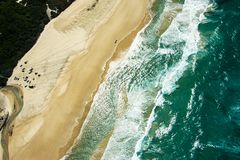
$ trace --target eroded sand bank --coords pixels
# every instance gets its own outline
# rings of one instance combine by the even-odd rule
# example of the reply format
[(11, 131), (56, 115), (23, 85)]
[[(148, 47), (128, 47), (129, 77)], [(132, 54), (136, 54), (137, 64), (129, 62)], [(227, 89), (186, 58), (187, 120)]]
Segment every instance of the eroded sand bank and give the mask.
[(90, 107), (93, 97), (104, 77), (108, 65), (116, 54), (120, 51), (129, 47), (133, 38), (136, 34), (146, 23), (147, 13), (150, 1), (146, 0), (137, 1), (133, 0), (103, 0), (99, 1), (91, 0), (77, 0), (65, 11), (57, 18), (53, 20), (46, 26), (37, 43), (19, 62), (7, 84), (17, 84), (23, 86), (24, 102), (24, 106), (15, 123), (13, 134), (10, 138), (9, 145), (10, 159), (39, 160), (47, 159), (52, 160), (61, 158), (71, 147), (79, 132)]

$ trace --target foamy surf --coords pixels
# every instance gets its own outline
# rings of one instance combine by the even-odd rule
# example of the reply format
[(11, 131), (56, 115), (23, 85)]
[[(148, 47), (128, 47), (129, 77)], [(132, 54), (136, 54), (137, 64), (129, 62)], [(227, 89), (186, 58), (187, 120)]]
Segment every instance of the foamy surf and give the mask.
[[(159, 43), (159, 48), (157, 52), (161, 55), (163, 50), (163, 54), (179, 54), (174, 48), (168, 48), (170, 45), (185, 43), (182, 47), (182, 53), (180, 60), (174, 65), (167, 70), (165, 75), (163, 75), (159, 82), (161, 89), (158, 94), (155, 101), (155, 107), (152, 112), (149, 118), (147, 127), (143, 137), (138, 141), (136, 146), (134, 156), (131, 158), (134, 160), (138, 159), (138, 152), (141, 152), (142, 148), (142, 142), (144, 138), (149, 135), (149, 131), (152, 126), (154, 120), (155, 114), (154, 112), (156, 107), (164, 107), (164, 103), (172, 103), (170, 102), (166, 102), (164, 96), (169, 95), (175, 90), (179, 87), (175, 83), (180, 79), (187, 68), (192, 64), (188, 62), (189, 55), (197, 54), (198, 50), (198, 44), (200, 40), (198, 29), (198, 25), (200, 22), (200, 16), (206, 9), (209, 3), (209, 0), (201, 1), (196, 1), (186, 0), (183, 6), (182, 12), (178, 14), (171, 24), (167, 30), (161, 37)], [(164, 47), (162, 48), (161, 46), (167, 46), (167, 49)], [(157, 130), (157, 135), (159, 135), (159, 130)], [(174, 123), (173, 119), (172, 122), (170, 124)], [(165, 130), (160, 133), (166, 132)], [(181, 25), (184, 24), (184, 27)]]

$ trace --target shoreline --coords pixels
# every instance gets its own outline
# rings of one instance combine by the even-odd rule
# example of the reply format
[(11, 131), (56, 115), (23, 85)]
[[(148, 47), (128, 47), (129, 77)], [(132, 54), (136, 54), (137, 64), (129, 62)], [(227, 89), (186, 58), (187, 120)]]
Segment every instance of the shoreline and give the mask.
[[(102, 77), (100, 82), (99, 83), (97, 88), (94, 92), (93, 96), (91, 100), (87, 105), (86, 103), (86, 111), (84, 112), (84, 116), (79, 124), (81, 124), (77, 127), (75, 135), (77, 137), (72, 140), (74, 141), (73, 143), (75, 144), (77, 140), (77, 138), (80, 132), (80, 130), (83, 124), (85, 119), (87, 116), (89, 111), (95, 95), (100, 85), (105, 79), (110, 66), (111, 62), (113, 62), (120, 59), (124, 54), (121, 53), (124, 52), (131, 46), (132, 42), (141, 29), (147, 25), (150, 20), (150, 16), (149, 13), (146, 13), (145, 17), (144, 17), (135, 29), (130, 32), (127, 36), (122, 39), (116, 48), (113, 54), (113, 55), (107, 63), (105, 67), (105, 69), (101, 77)], [(104, 145), (100, 145), (100, 150), (103, 151), (104, 151), (108, 141), (105, 140)], [(75, 145), (69, 145), (72, 147), (68, 147), (71, 149), (68, 149), (67, 153), (70, 153), (72, 148)], [(63, 152), (66, 154), (66, 151), (65, 153), (63, 148)], [(110, 139), (110, 134), (109, 137)], [(66, 148), (68, 148), (67, 146)]]
[[(133, 20), (132, 24), (128, 26), (120, 27), (116, 24), (122, 23), (115, 21), (121, 16), (123, 23), (128, 24), (121, 15), (125, 8), (126, 11), (126, 4), (129, 3), (136, 9), (133, 5), (133, 1), (122, 0), (107, 22), (99, 26), (93, 36), (87, 41), (88, 47), (81, 54), (73, 55), (67, 63), (69, 64), (63, 70), (57, 81), (55, 86), (48, 98), (46, 109), (40, 113), (22, 121), (29, 121), (29, 124), (20, 124), (14, 128), (13, 135), (10, 140), (10, 157), (13, 159), (29, 159), (33, 158), (37, 160), (43, 158), (54, 159), (63, 157), (71, 147), (75, 141), (80, 131), (80, 129), (86, 117), (91, 104), (92, 100), (108, 69), (108, 66), (118, 53), (128, 48), (140, 29), (146, 25), (146, 16), (149, 8), (147, 0), (141, 3), (141, 7), (138, 12), (137, 18), (131, 17)], [(27, 142), (23, 141), (28, 138), (23, 136), (28, 134), (24, 132), (27, 131), (36, 124), (40, 124), (30, 137)], [(108, 44), (101, 46), (100, 42), (103, 42), (103, 35), (107, 34), (109, 29), (113, 31), (112, 35), (108, 34), (110, 40), (106, 40)], [(118, 39), (123, 39), (117, 44), (114, 43), (114, 37), (118, 37)], [(96, 52), (99, 48), (102, 49), (98, 55)], [(132, 10), (129, 6), (127, 13)], [(116, 25), (117, 28), (111, 29)], [(123, 44), (122, 48), (118, 47)], [(80, 76), (81, 72), (84, 77)], [(19, 143), (23, 143), (22, 147)]]

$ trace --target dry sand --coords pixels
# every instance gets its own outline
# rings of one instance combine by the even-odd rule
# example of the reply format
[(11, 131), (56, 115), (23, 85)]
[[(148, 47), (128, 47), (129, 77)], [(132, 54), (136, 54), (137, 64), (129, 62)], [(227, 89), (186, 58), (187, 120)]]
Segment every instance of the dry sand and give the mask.
[[(23, 86), (24, 100), (24, 106), (22, 111), (17, 118), (15, 124), (12, 137), (10, 137), (9, 146), (10, 160), (41, 160), (45, 159), (50, 160), (60, 159), (72, 146), (76, 138), (79, 133), (84, 120), (89, 110), (94, 95), (103, 79), (109, 64), (115, 55), (120, 51), (128, 48), (136, 34), (146, 23), (146, 15), (148, 14), (149, 0), (143, 0), (139, 1), (133, 0), (100, 0), (93, 9), (89, 10), (95, 2), (94, 0), (77, 0), (65, 11), (57, 18), (51, 21), (46, 27), (35, 46), (26, 54), (15, 69), (11, 78), (9, 79), (8, 84), (18, 84)], [(26, 82), (22, 78), (27, 76), (33, 81), (35, 88), (31, 89), (27, 86), (25, 89)], [(32, 67), (39, 73), (40, 77), (26, 73)], [(14, 77), (21, 77), (19, 81), (14, 80)], [(25, 68), (25, 72), (22, 72), (21, 64)]]

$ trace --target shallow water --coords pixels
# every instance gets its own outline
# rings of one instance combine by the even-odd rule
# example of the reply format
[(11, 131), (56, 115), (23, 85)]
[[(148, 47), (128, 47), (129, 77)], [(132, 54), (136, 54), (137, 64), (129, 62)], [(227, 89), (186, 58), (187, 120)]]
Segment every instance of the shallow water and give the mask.
[(147, 160), (151, 159), (160, 160), (193, 159), (210, 160), (235, 160), (240, 159), (240, 59), (240, 1), (236, 0), (184, 0), (156, 0), (153, 9), (153, 18), (149, 25), (138, 35), (127, 54), (119, 61), (112, 65), (106, 79), (101, 85), (95, 97), (89, 114), (84, 124), (77, 143), (68, 159), (89, 159), (101, 140), (110, 134), (111, 136), (102, 158), (108, 160), (112, 159), (116, 160), (137, 159)]

